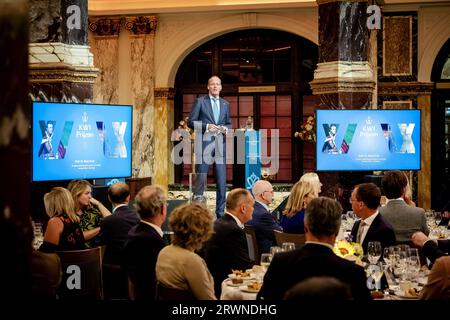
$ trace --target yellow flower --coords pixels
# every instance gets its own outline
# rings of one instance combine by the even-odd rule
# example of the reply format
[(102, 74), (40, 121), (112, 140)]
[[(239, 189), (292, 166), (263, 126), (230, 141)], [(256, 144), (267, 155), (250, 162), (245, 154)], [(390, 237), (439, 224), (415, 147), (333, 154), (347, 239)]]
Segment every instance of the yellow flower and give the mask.
[(333, 251), (334, 251), (336, 255), (343, 257), (347, 256), (348, 255), (353, 255), (355, 252), (353, 247), (349, 242), (342, 240), (335, 244)]
[(344, 240), (341, 240), (336, 243), (333, 249), (336, 255), (343, 257), (350, 256), (352, 255), (358, 257), (362, 257), (363, 255), (363, 250), (362, 246), (358, 243), (352, 242), (350, 243)]

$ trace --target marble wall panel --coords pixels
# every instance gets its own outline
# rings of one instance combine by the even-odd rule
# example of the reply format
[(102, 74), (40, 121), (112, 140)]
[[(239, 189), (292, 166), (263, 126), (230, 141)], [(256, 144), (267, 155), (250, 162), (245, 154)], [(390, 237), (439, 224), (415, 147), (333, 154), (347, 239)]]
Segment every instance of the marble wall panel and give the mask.
[(59, 82), (44, 83), (38, 82), (31, 82), (28, 95), (29, 95), (31, 101), (65, 102), (82, 103), (93, 103), (93, 91), (91, 83), (61, 81)]
[(95, 39), (91, 40), (91, 48), (94, 58), (94, 65), (99, 71), (94, 86), (94, 102), (102, 104), (117, 104), (119, 100), (118, 97), (118, 86), (119, 82), (118, 75), (119, 58), (118, 49), (118, 37), (95, 37)]
[[(141, 35), (139, 36), (131, 36), (131, 84), (133, 112), (133, 169), (135, 167), (136, 177), (154, 177), (154, 171), (153, 165), (155, 160), (154, 137), (154, 119), (155, 115), (154, 110), (154, 67), (153, 63), (154, 59), (154, 35)], [(153, 183), (158, 183), (155, 179)]]
[(417, 186), (418, 206), (426, 209), (431, 207), (431, 95), (419, 95), (417, 99), (418, 107), (421, 111), (421, 169), (418, 173)]
[(383, 109), (412, 109), (412, 101), (383, 101)]
[(61, 42), (73, 45), (87, 45), (88, 9), (88, 1), (84, 0), (30, 0), (30, 8), (29, 12), (30, 26), (30, 43), (55, 42)]
[(372, 93), (358, 92), (337, 92), (339, 93), (319, 94), (319, 103), (317, 108), (324, 109), (362, 109), (369, 108), (372, 96)]
[(61, 0), (30, 0), (29, 14), (30, 32), (30, 43), (53, 42), (62, 42), (61, 18)]
[(383, 76), (405, 76), (412, 75), (412, 51), (413, 47), (412, 40), (413, 37), (412, 32), (412, 16), (392, 16), (390, 17), (383, 17)]
[[(166, 187), (170, 182), (170, 171), (172, 171), (173, 166), (170, 158), (171, 146), (172, 145), (169, 141), (173, 127), (173, 126), (173, 98), (171, 104), (167, 97), (168, 96), (160, 95), (161, 89), (154, 93), (158, 96), (155, 97), (154, 120), (154, 127), (159, 129), (154, 131), (154, 138), (155, 150), (158, 150), (154, 158), (154, 182)], [(172, 117), (169, 118), (169, 114), (172, 114)]]

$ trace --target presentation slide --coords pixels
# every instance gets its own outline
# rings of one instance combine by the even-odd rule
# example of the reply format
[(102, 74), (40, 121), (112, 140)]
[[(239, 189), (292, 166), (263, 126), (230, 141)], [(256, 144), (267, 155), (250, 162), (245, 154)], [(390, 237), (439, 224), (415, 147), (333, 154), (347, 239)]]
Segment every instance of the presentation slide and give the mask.
[(317, 110), (316, 118), (317, 122), (316, 130), (317, 138), (316, 152), (317, 170), (322, 171), (367, 170), (420, 170), (420, 110)]
[(131, 176), (132, 106), (126, 105), (109, 105), (87, 104), (61, 103), (33, 102), (33, 115), (32, 130), (33, 152), (32, 161), (33, 181), (45, 181), (79, 179), (118, 178)]

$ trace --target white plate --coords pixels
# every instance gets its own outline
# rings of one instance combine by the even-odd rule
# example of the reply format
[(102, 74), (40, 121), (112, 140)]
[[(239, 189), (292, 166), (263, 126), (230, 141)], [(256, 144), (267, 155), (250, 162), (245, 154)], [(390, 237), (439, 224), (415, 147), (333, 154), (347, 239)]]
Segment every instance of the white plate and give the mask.
[(394, 293), (395, 295), (404, 299), (418, 299), (419, 297), (420, 296), (416, 296), (404, 295), (406, 294), (402, 291), (395, 291)]
[(241, 291), (249, 293), (258, 293), (259, 291), (260, 290), (252, 289), (251, 289), (246, 286), (243, 286), (239, 288), (240, 290)]
[(254, 279), (254, 276), (250, 275), (250, 276), (243, 277), (241, 276), (237, 276), (234, 274), (229, 274), (228, 276), (230, 279), (237, 278), (244, 280), (249, 280)]

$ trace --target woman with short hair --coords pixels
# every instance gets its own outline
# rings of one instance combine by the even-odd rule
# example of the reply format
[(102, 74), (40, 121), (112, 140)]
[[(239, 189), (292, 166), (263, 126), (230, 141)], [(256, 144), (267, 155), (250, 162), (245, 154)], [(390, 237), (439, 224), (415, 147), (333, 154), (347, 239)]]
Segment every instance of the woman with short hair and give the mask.
[(204, 242), (210, 238), (213, 232), (213, 221), (211, 212), (201, 204), (191, 203), (177, 207), (171, 214), (169, 221), (170, 227), (173, 232), (172, 239), (172, 244), (163, 248), (159, 253), (156, 265), (156, 276), (158, 281), (163, 285), (167, 287), (182, 290), (190, 291), (195, 299), (202, 300), (217, 300), (214, 291), (214, 281), (205, 262), (195, 251), (201, 248)]

